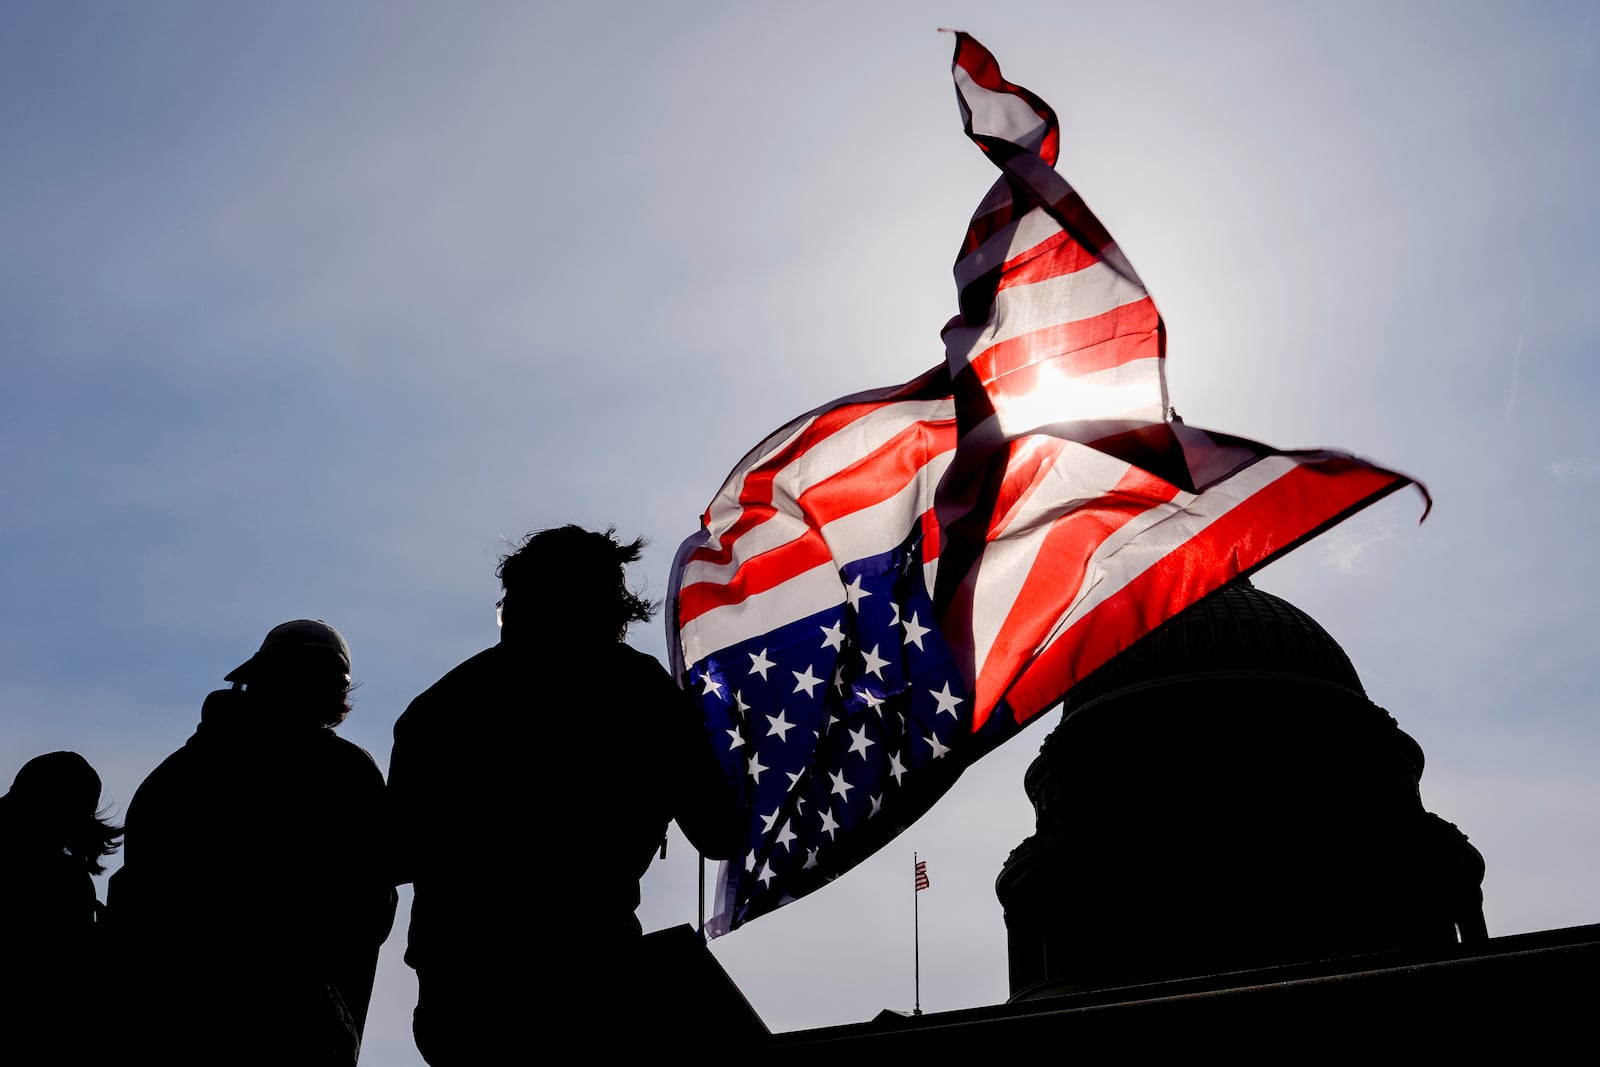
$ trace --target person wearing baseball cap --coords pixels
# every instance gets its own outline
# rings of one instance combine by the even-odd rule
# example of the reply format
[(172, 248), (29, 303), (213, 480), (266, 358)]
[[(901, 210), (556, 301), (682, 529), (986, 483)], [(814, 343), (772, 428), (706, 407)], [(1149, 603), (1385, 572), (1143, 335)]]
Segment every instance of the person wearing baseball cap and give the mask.
[(292, 693), (295, 698), (285, 709), (292, 715), (309, 712), (322, 718), (327, 726), (337, 726), (351, 710), (347, 698), (351, 685), (351, 660), (348, 644), (336, 629), (322, 620), (297, 619), (272, 627), (256, 653), (224, 676), (224, 680), (233, 683), (234, 689), (251, 688), (259, 692)]
[(155, 1061), (178, 1064), (219, 1062), (353, 1066), (359, 1051), (379, 950), (392, 925), (397, 900), (384, 855), (384, 777), (370, 753), (335, 733), (352, 709), (351, 654), (344, 636), (322, 619), (301, 618), (272, 627), (252, 656), (222, 676), (232, 686), (207, 695), (194, 736), (159, 765), (136, 790), (127, 812), (123, 867), (109, 881), (107, 906), (125, 970), (132, 1044)]

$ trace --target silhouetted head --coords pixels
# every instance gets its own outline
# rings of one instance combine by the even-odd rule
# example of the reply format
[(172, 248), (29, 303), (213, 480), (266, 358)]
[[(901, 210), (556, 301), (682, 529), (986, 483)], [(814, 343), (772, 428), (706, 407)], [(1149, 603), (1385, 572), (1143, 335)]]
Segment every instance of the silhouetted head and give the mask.
[(502, 557), (496, 572), (504, 590), (501, 606), (502, 641), (521, 642), (541, 635), (586, 641), (622, 641), (630, 623), (648, 621), (654, 614), (653, 606), (626, 586), (625, 567), (639, 559), (647, 542), (641, 537), (625, 544), (617, 541), (614, 526), (601, 533), (570, 525), (533, 532), (513, 551)]
[(86, 759), (76, 752), (55, 751), (28, 760), (18, 772), (6, 797), (8, 804), (36, 835), (80, 860), (91, 873), (100, 874), (104, 869), (98, 859), (115, 851), (121, 830), (102, 819), (100, 812), (101, 778)]
[(332, 726), (341, 722), (351, 709), (347, 698), (351, 688), (351, 659), (348, 644), (338, 631), (322, 620), (300, 619), (280, 624), (269, 631), (256, 654), (223, 677), (226, 681), (296, 708), (305, 707), (321, 725)]
[(99, 807), (102, 784), (100, 777), (87, 760), (77, 753), (68, 751), (57, 751), (38, 756), (28, 761), (18, 772), (11, 787), (11, 793), (30, 808), (55, 812), (69, 820), (93, 817)]

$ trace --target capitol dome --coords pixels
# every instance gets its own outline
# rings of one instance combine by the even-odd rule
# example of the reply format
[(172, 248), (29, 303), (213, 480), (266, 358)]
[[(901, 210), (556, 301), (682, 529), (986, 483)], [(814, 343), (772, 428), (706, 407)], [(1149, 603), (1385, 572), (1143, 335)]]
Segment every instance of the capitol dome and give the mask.
[(1066, 708), (1078, 709), (1112, 692), (1139, 685), (1197, 675), (1280, 675), (1342, 687), (1360, 696), (1366, 692), (1345, 650), (1313, 618), (1287, 601), (1255, 587), (1247, 578), (1240, 578), (1176, 616), (1089, 677), (1070, 694)]
[(1424, 752), (1387, 711), (1370, 700), (1348, 655), (1322, 626), (1295, 606), (1240, 579), (1174, 617), (1074, 688), (1023, 781), (1036, 813), (1036, 831), (1008, 856), (995, 886), (1006, 915), (1013, 999), (1399, 948), (1430, 946), (1484, 937), (1481, 904), (1482, 858), (1455, 826), (1425, 811), (1420, 794)]

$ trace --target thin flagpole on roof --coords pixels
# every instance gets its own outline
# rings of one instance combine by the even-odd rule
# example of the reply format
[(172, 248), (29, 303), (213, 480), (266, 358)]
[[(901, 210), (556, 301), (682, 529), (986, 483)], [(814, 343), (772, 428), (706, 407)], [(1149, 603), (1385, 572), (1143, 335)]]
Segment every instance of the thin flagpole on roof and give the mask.
[(919, 899), (917, 894), (929, 885), (925, 862), (919, 860), (915, 851), (913, 855), (914, 866), (914, 1015), (921, 1016), (920, 1001), (920, 946)]

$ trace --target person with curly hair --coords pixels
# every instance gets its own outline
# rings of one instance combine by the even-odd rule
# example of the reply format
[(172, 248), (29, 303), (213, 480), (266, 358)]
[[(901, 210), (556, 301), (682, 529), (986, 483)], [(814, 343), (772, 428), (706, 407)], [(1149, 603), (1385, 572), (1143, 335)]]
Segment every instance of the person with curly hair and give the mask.
[(413, 885), (406, 961), (417, 973), (418, 999), (412, 1022), (418, 1050), (432, 1067), (494, 1062), (535, 1035), (577, 1037), (584, 1055), (618, 1051), (618, 1042), (638, 1032), (637, 1018), (607, 1020), (617, 1001), (613, 984), (643, 982), (640, 879), (664, 844), (672, 820), (704, 857), (726, 858), (737, 840), (734, 797), (694, 706), (658, 661), (626, 644), (628, 626), (651, 618), (653, 606), (627, 586), (625, 568), (639, 559), (645, 543), (571, 525), (535, 532), (500, 560), (499, 642), (464, 661), (414, 700), (395, 724), (388, 783), (397, 852), (396, 883)]

